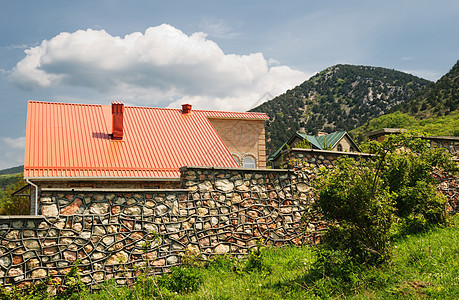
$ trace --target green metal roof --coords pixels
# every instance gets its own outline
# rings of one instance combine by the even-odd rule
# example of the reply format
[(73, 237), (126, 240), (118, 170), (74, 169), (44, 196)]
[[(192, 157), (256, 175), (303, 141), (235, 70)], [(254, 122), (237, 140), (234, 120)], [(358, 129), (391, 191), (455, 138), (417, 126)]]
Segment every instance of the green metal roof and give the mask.
[(332, 148), (341, 140), (343, 136), (347, 134), (346, 131), (340, 131), (334, 132), (326, 135), (318, 136), (308, 135), (297, 132), (286, 142), (278, 149), (268, 157), (268, 161), (274, 160), (283, 149), (296, 137), (298, 137), (302, 139), (306, 139), (314, 148), (320, 150), (324, 150)]
[(333, 148), (336, 144), (346, 133), (345, 131), (338, 131), (340, 132), (336, 132), (325, 135), (320, 136), (316, 136), (308, 135), (296, 132), (298, 133), (295, 134), (302, 138), (305, 139), (318, 149), (323, 150), (327, 149), (328, 148)]

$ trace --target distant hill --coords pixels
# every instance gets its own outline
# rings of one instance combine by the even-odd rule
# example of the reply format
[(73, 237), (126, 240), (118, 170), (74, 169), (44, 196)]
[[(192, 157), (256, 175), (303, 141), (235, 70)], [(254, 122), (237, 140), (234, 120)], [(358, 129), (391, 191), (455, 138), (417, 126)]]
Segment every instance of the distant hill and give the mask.
[(442, 76), (436, 83), (429, 84), (425, 89), (420, 91), (410, 99), (402, 104), (398, 105), (391, 109), (392, 113), (387, 114), (376, 118), (369, 121), (365, 124), (351, 131), (351, 135), (359, 141), (365, 140), (364, 133), (384, 128), (403, 128), (423, 132), (429, 135), (437, 136), (441, 135), (448, 136), (459, 136), (459, 60), (446, 75)]
[(267, 125), (267, 153), (270, 154), (283, 144), (287, 138), (302, 127), (310, 134), (315, 134), (319, 131), (330, 132), (340, 130), (349, 131), (368, 122), (368, 121), (389, 111), (394, 107), (401, 105), (432, 83), (427, 80), (402, 72), (379, 67), (344, 65), (335, 65), (324, 70), (298, 86), (251, 110), (252, 111), (267, 113), (270, 119)]
[(0, 171), (0, 175), (15, 174), (23, 172), (24, 168), (24, 166), (22, 165), (20, 166), (14, 167), (1, 170)]
[(447, 115), (459, 109), (459, 59), (449, 72), (443, 76), (435, 83), (430, 84), (426, 89), (416, 95), (409, 101), (395, 107), (394, 110), (399, 110), (410, 114), (420, 118), (426, 118), (434, 116), (438, 116)]

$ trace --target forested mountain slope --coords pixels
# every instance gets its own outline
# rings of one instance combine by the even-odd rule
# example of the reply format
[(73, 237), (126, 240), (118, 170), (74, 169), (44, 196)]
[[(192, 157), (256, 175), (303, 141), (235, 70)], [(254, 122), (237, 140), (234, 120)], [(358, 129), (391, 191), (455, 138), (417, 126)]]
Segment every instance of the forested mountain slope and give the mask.
[(443, 76), (435, 83), (430, 85), (420, 93), (416, 95), (409, 101), (394, 108), (395, 110), (399, 110), (421, 118), (426, 118), (426, 117), (447, 115), (459, 109), (459, 59), (449, 72)]
[(446, 75), (443, 76), (436, 82), (429, 85), (423, 90), (417, 93), (413, 98), (406, 102), (391, 109), (392, 113), (381, 116), (371, 120), (350, 132), (353, 137), (358, 141), (362, 141), (366, 138), (364, 133), (384, 128), (402, 128), (419, 131), (431, 136), (459, 136), (459, 60)]
[(267, 125), (267, 151), (268, 155), (279, 147), (296, 131), (304, 126), (306, 133), (315, 134), (319, 131), (330, 132), (340, 130), (349, 131), (364, 124), (374, 118), (387, 112), (394, 107), (404, 103), (414, 95), (432, 82), (398, 71), (377, 67), (345, 65), (335, 65), (324, 70), (293, 89), (251, 110), (252, 111), (268, 113), (270, 119)]

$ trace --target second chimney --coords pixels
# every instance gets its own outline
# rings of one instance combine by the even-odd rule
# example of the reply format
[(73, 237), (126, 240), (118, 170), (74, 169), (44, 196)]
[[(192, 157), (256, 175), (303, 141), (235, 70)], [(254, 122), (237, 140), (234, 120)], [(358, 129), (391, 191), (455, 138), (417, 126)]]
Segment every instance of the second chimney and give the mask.
[(123, 122), (124, 104), (121, 102), (117, 101), (113, 101), (112, 104), (112, 130), (113, 128), (112, 135), (112, 139), (117, 140), (121, 140), (123, 137)]
[(191, 112), (192, 106), (191, 104), (182, 104), (182, 112), (183, 114), (187, 114)]

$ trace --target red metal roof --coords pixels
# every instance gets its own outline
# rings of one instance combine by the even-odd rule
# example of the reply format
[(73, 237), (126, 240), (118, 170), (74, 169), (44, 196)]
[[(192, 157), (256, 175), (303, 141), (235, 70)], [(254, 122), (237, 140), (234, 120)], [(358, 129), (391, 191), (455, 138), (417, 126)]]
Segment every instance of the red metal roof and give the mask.
[(179, 168), (186, 165), (226, 167), (238, 167), (231, 154), (209, 121), (210, 118), (253, 119), (264, 120), (268, 119), (267, 114), (257, 113), (193, 110), (188, 114), (182, 114), (180, 109), (151, 108), (125, 106), (124, 111), (124, 135), (122, 141), (110, 139), (112, 124), (111, 105), (75, 104), (29, 101), (27, 117), (25, 161), (24, 166), (24, 178), (152, 178), (175, 178), (180, 176)]

